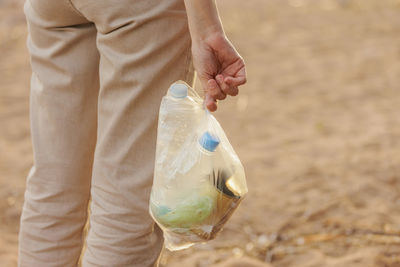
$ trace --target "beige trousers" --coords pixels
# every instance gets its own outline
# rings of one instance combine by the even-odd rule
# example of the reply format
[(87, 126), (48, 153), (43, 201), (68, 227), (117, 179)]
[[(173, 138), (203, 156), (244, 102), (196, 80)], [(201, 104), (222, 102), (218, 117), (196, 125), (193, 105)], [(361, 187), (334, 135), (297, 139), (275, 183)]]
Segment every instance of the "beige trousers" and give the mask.
[(19, 266), (34, 267), (61, 266), (77, 266), (84, 242), (82, 233), (88, 214), (88, 203), (91, 196), (89, 230), (82, 266), (155, 266), (163, 244), (161, 231), (154, 224), (148, 213), (148, 204), (153, 174), (157, 118), (160, 101), (171, 83), (180, 79), (192, 84), (194, 74), (191, 62), (190, 39), (183, 0), (26, 0), (25, 11), (29, 27), (28, 46), (31, 56), (32, 73), (31, 88), (31, 124), (34, 155), (34, 165), (28, 176), (19, 237)]

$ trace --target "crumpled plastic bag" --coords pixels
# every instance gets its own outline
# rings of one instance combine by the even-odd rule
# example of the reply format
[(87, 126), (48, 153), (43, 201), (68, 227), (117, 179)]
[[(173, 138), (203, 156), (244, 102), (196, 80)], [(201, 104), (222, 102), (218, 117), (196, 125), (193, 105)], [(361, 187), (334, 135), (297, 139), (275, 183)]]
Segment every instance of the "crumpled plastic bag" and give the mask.
[(152, 217), (164, 232), (165, 246), (170, 250), (177, 250), (186, 248), (198, 242), (204, 242), (215, 238), (235, 210), (247, 192), (246, 180), (243, 166), (228, 140), (222, 128), (216, 119), (203, 107), (203, 99), (197, 94), (195, 90), (182, 81), (178, 81), (171, 86), (167, 94), (163, 97), (160, 108), (159, 116), (154, 177), (149, 210)]

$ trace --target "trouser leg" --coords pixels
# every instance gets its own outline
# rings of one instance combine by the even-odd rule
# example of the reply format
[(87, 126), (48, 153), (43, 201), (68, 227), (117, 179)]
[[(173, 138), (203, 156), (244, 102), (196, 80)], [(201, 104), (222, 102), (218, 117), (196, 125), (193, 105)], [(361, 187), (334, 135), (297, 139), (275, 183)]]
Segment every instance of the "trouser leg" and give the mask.
[(86, 17), (95, 22), (98, 32), (97, 42), (100, 55), (100, 83), (98, 136), (94, 162), (91, 195), (92, 193), (90, 228), (87, 241), (87, 247), (83, 260), (83, 266), (138, 266), (142, 267), (155, 265), (163, 245), (161, 230), (155, 225), (148, 212), (149, 200), (153, 174), (158, 112), (161, 99), (172, 82), (179, 79), (192, 83), (193, 71), (191, 67), (190, 38), (187, 26), (187, 20), (183, 1), (126, 0), (117, 2), (76, 0), (75, 5)]
[(87, 206), (90, 194), (91, 173), (96, 136), (97, 121), (98, 75), (99, 56), (96, 47), (96, 28), (71, 8), (65, 0), (33, 0), (25, 3), (25, 11), (29, 29), (28, 46), (31, 57), (32, 73), (30, 103), (31, 129), (34, 157), (34, 165), (28, 175), (19, 236), (19, 266), (35, 267), (52, 266), (76, 266), (80, 255), (83, 242), (82, 232), (87, 216)]

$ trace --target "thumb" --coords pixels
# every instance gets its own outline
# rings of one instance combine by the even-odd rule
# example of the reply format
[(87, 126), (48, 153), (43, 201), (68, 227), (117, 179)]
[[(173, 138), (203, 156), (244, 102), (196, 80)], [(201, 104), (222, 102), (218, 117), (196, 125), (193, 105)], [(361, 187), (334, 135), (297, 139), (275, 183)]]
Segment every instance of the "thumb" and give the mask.
[(217, 82), (215, 79), (209, 79), (207, 83), (207, 86), (205, 92), (205, 98), (204, 102), (207, 109), (212, 112), (217, 110), (217, 99), (222, 99), (226, 97), (221, 97), (221, 91)]
[(219, 87), (218, 86), (217, 82), (213, 79), (203, 79), (199, 77), (199, 80), (202, 86), (204, 93), (204, 105), (208, 110), (212, 112), (216, 110), (217, 108), (217, 102), (215, 97), (213, 96), (215, 91), (218, 91), (215, 89)]
[(207, 109), (211, 112), (213, 112), (217, 110), (217, 101), (208, 94), (205, 94), (204, 104)]

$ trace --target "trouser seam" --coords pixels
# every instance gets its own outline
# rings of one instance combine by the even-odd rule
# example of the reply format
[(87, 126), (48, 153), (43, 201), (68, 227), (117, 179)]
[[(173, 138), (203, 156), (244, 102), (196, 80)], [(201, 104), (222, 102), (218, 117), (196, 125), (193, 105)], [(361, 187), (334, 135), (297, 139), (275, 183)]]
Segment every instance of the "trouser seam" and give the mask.
[(67, 2), (66, 0), (67, 4), (71, 11), (72, 11), (82, 17), (85, 17), (78, 9), (73, 3), (72, 0), (67, 0)]
[[(191, 46), (191, 42), (188, 46), (186, 53), (186, 60), (185, 64), (186, 68), (185, 69), (185, 73), (184, 78), (185, 76), (185, 82), (187, 82), (189, 81), (189, 77), (190, 79), (192, 78), (188, 75), (191, 75), (193, 71), (191, 70), (192, 66), (192, 61)], [(193, 86), (192, 84), (191, 86)]]

